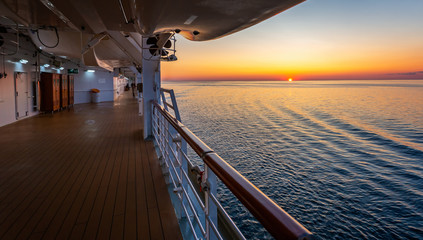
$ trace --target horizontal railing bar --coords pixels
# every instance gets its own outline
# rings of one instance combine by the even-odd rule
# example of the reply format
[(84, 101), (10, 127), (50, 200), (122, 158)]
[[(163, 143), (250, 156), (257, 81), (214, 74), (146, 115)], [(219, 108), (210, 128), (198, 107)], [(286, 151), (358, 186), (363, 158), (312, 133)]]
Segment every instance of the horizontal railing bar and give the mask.
[(196, 210), (192, 202), (190, 197), (189, 197), (188, 193), (185, 188), (182, 187), (183, 196), (184, 194), (188, 202), (188, 206), (189, 206), (191, 210), (194, 215), (196, 221), (203, 235), (205, 235), (206, 231), (205, 231), (203, 226), (202, 225)]
[(210, 216), (205, 217), (207, 218), (207, 220), (212, 228), (213, 231), (218, 238), (219, 240), (223, 240), (223, 239), (215, 224), (214, 225), (212, 218), (211, 220)]
[(197, 192), (196, 192), (194, 187), (187, 174), (184, 170), (182, 170), (183, 174), (183, 176), (184, 176), (186, 180), (193, 192), (195, 197), (196, 197), (197, 201), (200, 205), (200, 206), (204, 212), (205, 207), (202, 201), (201, 200), (201, 199)]
[[(173, 185), (173, 188), (177, 188), (178, 186), (177, 181), (176, 183), (175, 179), (169, 171), (169, 177)], [(167, 166), (167, 163), (166, 164)]]
[(217, 199), (213, 194), (210, 194), (211, 198), (215, 204), (222, 214), (223, 217), (227, 223), (231, 223), (229, 224), (228, 224), (231, 229), (237, 237), (239, 239), (245, 240), (246, 239), (245, 237), (233, 221), (220, 203)]
[(180, 122), (176, 120), (173, 116), (160, 105), (156, 102), (153, 102), (154, 105), (162, 114), (168, 121), (178, 132), (198, 155), (201, 157), (203, 157), (205, 153), (212, 152), (214, 151), (210, 148), (196, 136), (187, 128)]
[[(189, 214), (185, 206), (185, 205), (182, 204), (182, 207), (184, 211), (188, 222), (190, 226), (190, 228), (194, 236), (194, 240), (195, 238), (196, 240), (200, 238), (197, 237), (196, 231), (195, 233), (195, 229), (189, 216)], [(205, 235), (202, 232), (203, 236)]]
[(311, 233), (286, 212), (231, 166), (219, 156), (209, 147), (179, 121), (178, 121), (157, 102), (152, 102), (156, 108), (186, 141), (211, 169), (216, 175), (240, 201), (257, 219), (267, 230), (271, 235), (277, 239), (307, 239), (311, 238)]
[(174, 110), (174, 109), (173, 105), (172, 105), (167, 102), (164, 103), (173, 110)]
[(182, 157), (184, 157), (184, 159), (188, 162), (189, 166), (189, 167), (193, 168), (194, 166), (194, 164), (192, 162), (184, 152), (182, 150)]
[[(165, 162), (166, 168), (170, 169), (168, 170), (173, 170), (174, 174), (178, 180), (178, 183), (182, 181), (182, 177), (185, 177), (193, 191), (198, 202), (203, 211), (204, 211), (204, 206), (200, 198), (196, 192), (185, 171), (183, 169), (182, 171), (183, 173), (181, 177), (179, 175), (171, 159), (168, 159), (171, 161), (167, 161), (165, 157)], [(186, 198), (189, 206), (199, 227), (202, 234), (205, 235), (206, 233), (202, 225), (196, 210), (187, 192), (186, 193), (186, 189), (181, 186), (182, 188), (182, 195), (178, 194), (178, 198), (181, 203), (183, 202), (182, 197), (184, 194)], [(166, 136), (163, 131), (164, 138), (164, 142), (170, 149), (170, 151), (175, 159), (177, 160), (176, 154), (175, 153), (170, 145), (170, 144)], [(169, 172), (169, 176), (175, 188), (179, 185), (175, 184), (177, 183), (174, 179), (173, 175)], [(157, 129), (154, 129), (156, 142), (159, 142), (156, 136), (157, 135), (159, 135), (156, 130)], [(159, 148), (161, 152), (166, 153), (167, 151), (163, 149), (162, 151), (161, 146), (159, 144)], [(165, 127), (164, 126), (166, 133), (170, 134), (169, 128)], [(169, 167), (168, 162), (170, 162), (171, 168)], [(187, 211), (185, 207), (184, 206), (185, 213)], [(191, 226), (191, 221), (190, 224)]]
[(179, 176), (178, 172), (177, 174), (177, 170), (175, 166), (175, 165), (171, 159), (169, 159), (170, 164), (172, 168), (168, 168), (171, 169), (172, 169), (176, 177), (178, 183), (182, 181), (182, 176)]
[(170, 151), (175, 159), (177, 160), (178, 164), (180, 164), (180, 163), (177, 159), (176, 153), (175, 153), (174, 149), (172, 149), (170, 145), (167, 145), (171, 148)]

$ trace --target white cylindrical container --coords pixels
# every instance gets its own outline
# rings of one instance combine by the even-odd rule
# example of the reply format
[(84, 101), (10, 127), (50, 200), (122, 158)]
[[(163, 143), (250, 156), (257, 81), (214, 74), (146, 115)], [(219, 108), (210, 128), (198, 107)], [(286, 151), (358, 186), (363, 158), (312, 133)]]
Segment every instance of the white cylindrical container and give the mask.
[(91, 102), (94, 103), (99, 103), (100, 101), (100, 95), (99, 91), (98, 93), (94, 92), (91, 92)]

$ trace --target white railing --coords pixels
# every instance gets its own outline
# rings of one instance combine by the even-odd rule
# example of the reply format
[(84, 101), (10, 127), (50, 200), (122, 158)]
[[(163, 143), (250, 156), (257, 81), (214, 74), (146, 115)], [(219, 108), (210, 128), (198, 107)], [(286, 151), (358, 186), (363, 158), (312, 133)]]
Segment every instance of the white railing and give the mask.
[[(183, 238), (206, 239), (246, 239), (221, 205), (216, 197), (217, 187), (217, 176), (262, 224), (275, 238), (290, 239), (308, 239), (312, 234), (290, 216), (234, 169), (230, 166), (180, 122), (180, 118), (174, 95), (172, 90), (161, 89), (163, 105), (154, 102), (152, 106), (153, 110), (153, 134), (163, 172), (170, 187), (171, 196), (177, 216), (181, 225), (189, 228), (191, 235)], [(186, 154), (188, 146), (205, 162), (203, 169), (193, 164)], [(164, 93), (169, 93), (172, 104), (167, 103)], [(167, 111), (168, 107), (175, 111), (174, 117)]]

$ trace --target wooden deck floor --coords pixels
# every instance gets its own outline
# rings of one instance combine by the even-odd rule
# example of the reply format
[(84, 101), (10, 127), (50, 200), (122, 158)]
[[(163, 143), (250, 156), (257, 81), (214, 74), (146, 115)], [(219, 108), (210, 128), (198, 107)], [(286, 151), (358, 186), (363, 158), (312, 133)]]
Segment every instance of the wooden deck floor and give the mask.
[(125, 96), (115, 103), (88, 104), (76, 105), (73, 110), (60, 112), (53, 115), (41, 115), (14, 123), (0, 128), (0, 239), (182, 239), (181, 235), (152, 142), (144, 141), (142, 137), (142, 120), (137, 114), (137, 104), (134, 99)]

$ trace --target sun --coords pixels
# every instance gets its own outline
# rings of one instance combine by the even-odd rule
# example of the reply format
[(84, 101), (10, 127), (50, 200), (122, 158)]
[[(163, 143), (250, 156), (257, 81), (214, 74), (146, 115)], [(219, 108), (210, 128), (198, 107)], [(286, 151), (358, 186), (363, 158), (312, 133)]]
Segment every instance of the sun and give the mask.
[(291, 82), (294, 80), (291, 78), (289, 78), (288, 81)]

